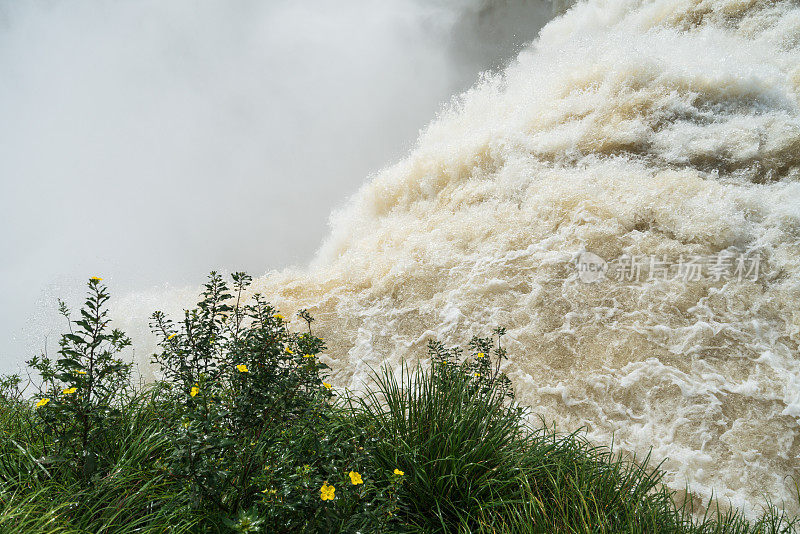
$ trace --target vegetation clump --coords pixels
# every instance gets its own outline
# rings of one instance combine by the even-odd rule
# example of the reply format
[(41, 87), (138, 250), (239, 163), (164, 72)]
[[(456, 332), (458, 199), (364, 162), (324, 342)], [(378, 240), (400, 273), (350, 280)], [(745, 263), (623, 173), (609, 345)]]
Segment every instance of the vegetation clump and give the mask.
[(502, 345), (504, 329), (494, 329), (492, 337), (473, 339), (464, 351), (433, 341), (429, 344), (429, 365), (376, 371), (372, 388), (358, 397), (333, 387), (321, 357), (326, 344), (312, 332), (313, 317), (304, 309), (297, 314), (302, 328), (292, 331), (289, 320), (259, 295), (248, 297), (251, 278), (243, 273), (233, 273), (230, 283), (212, 272), (196, 307), (176, 321), (157, 311), (150, 323), (160, 342), (153, 359), (160, 379), (146, 385), (134, 385), (130, 366), (120, 355), (131, 343), (122, 332), (109, 328), (107, 289), (97, 277), (88, 282), (88, 296), (75, 321), (63, 303), (61, 309), (71, 328), (62, 338), (57, 360), (41, 355), (27, 362), (37, 377), (24, 384), (18, 375), (0, 378), (0, 532), (39, 533), (285, 532), (688, 533), (794, 533), (795, 522), (770, 505), (760, 521), (749, 522), (735, 511), (708, 513), (698, 520), (689, 505), (677, 506), (671, 493), (660, 483), (659, 469), (590, 444), (579, 434), (561, 435), (546, 427), (530, 427), (526, 410), (514, 403), (513, 387), (500, 366), (508, 356)]

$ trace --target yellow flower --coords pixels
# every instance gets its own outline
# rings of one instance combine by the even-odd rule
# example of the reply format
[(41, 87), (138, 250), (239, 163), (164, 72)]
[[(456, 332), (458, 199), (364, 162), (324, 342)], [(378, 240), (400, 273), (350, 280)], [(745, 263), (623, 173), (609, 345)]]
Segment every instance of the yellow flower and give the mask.
[(394, 474), (400, 476), (404, 476), (404, 472), (396, 468), (394, 470)]
[(43, 398), (36, 404), (36, 408), (39, 408), (44, 406), (50, 402), (50, 399), (48, 398)]
[(285, 350), (289, 355), (294, 354), (294, 352), (290, 349), (287, 347), (286, 346)]
[(90, 278), (90, 280), (97, 281), (102, 281), (103, 279), (99, 277), (95, 276), (94, 276)]
[(199, 387), (195, 386), (193, 386), (190, 391), (190, 395), (191, 397), (195, 397), (199, 392)]
[(284, 319), (284, 316), (279, 313), (277, 313), (272, 316), (277, 319), (282, 320)]
[(479, 377), (482, 375), (479, 373), (475, 373), (474, 375), (475, 377)]
[(482, 352), (477, 354), (477, 358), (482, 358), (486, 355)]
[(327, 389), (331, 389), (332, 387), (332, 385), (328, 383), (324, 382), (323, 381), (323, 386)]
[(350, 471), (349, 474), (350, 479), (352, 484), (355, 485), (363, 484), (363, 481), (360, 474), (359, 473), (354, 471)]
[(188, 421), (182, 424), (183, 427), (188, 429), (189, 425), (190, 427), (190, 422)]
[(170, 340), (176, 337), (178, 335), (174, 333), (170, 335), (169, 335), (167, 339)]
[(321, 488), (321, 500), (325, 501), (326, 500), (333, 500), (335, 496), (335, 487), (329, 485), (326, 481)]
[(80, 370), (76, 371), (76, 373), (82, 375), (86, 375), (87, 373), (87, 372), (83, 370)]
[(242, 373), (248, 373), (249, 371), (249, 370), (245, 364), (240, 364), (236, 366), (237, 370)]
[(314, 356), (315, 355), (309, 354), (304, 354), (303, 358), (313, 358)]
[(65, 389), (61, 392), (66, 395), (67, 395), (75, 393), (77, 388), (76, 387), (73, 387)]

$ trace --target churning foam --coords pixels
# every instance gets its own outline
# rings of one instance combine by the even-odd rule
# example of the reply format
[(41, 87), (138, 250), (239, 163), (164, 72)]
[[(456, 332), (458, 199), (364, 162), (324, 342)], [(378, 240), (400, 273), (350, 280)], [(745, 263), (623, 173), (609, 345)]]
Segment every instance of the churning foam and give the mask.
[[(505, 325), (511, 359), (506, 367), (521, 401), (563, 431), (586, 427), (589, 439), (642, 455), (650, 449), (667, 472), (666, 482), (676, 490), (688, 485), (696, 497), (716, 496), (756, 512), (765, 496), (796, 511), (793, 495), (800, 453), (800, 195), (800, 6), (790, 1), (719, 0), (593, 1), (579, 4), (549, 24), (503, 73), (483, 79), (429, 125), (408, 157), (375, 175), (332, 220), (332, 233), (309, 269), (273, 272), (255, 285), (286, 311), (308, 306), (316, 317), (316, 332), (328, 342), (327, 359), (337, 386), (362, 389), (372, 368), (425, 357), (428, 338), (457, 344)], [(625, 255), (687, 257), (737, 250), (761, 255), (758, 279), (663, 279), (585, 284), (568, 265), (583, 250), (607, 259)]]

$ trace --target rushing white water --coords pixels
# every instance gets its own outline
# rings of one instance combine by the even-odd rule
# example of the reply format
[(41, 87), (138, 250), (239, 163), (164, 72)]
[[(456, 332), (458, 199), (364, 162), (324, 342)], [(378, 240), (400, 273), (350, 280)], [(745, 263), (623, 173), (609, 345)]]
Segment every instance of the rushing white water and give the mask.
[[(426, 340), (434, 337), (455, 345), (500, 324), (507, 327), (511, 358), (506, 370), (515, 383), (518, 399), (563, 431), (586, 427), (590, 439), (642, 455), (652, 447), (656, 461), (664, 460), (668, 485), (707, 499), (711, 494), (756, 512), (765, 496), (796, 511), (793, 495), (800, 451), (800, 308), (800, 6), (791, 1), (709, 0), (595, 0), (579, 4), (549, 24), (502, 74), (486, 78), (428, 126), (407, 158), (375, 175), (332, 220), (332, 232), (309, 269), (274, 272), (256, 282), (259, 289), (288, 312), (306, 306), (317, 316), (316, 330), (330, 345), (326, 355), (338, 387), (362, 388), (371, 367), (424, 357)], [(611, 278), (592, 284), (582, 282), (569, 262), (585, 250), (609, 259), (624, 255), (710, 256), (728, 249), (760, 254), (758, 279), (668, 278), (623, 282)]]

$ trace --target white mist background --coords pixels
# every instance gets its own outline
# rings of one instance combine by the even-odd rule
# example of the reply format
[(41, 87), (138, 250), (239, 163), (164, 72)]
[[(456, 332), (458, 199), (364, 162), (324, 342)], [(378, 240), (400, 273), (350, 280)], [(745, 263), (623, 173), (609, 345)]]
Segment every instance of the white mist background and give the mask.
[(28, 1), (0, 0), (0, 372), (15, 370), (21, 361), (54, 344), (64, 324), (56, 318), (57, 297), (79, 306), (87, 277), (103, 276), (115, 296), (140, 292), (159, 295), (159, 288), (198, 285), (210, 269), (245, 270), (253, 274), (309, 261), (327, 231), (327, 217), (373, 173), (409, 150), (418, 132), (452, 96), (473, 84), (482, 70), (500, 67), (552, 17), (552, 5), (544, 0), (350, 0), (198, 1), (128, 0)]

